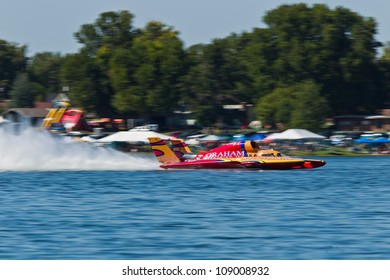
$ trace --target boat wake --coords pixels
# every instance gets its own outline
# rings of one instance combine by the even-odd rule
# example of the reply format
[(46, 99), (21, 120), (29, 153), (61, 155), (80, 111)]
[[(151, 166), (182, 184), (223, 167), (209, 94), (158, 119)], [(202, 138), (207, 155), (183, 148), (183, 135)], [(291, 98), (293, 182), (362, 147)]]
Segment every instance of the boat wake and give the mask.
[(0, 171), (45, 171), (78, 170), (158, 170), (158, 164), (154, 157), (130, 155), (106, 148), (100, 147), (96, 147), (86, 143), (82, 143), (65, 137), (55, 136), (46, 131), (39, 130), (32, 128), (25, 128), (17, 133), (1, 126), (0, 131)]

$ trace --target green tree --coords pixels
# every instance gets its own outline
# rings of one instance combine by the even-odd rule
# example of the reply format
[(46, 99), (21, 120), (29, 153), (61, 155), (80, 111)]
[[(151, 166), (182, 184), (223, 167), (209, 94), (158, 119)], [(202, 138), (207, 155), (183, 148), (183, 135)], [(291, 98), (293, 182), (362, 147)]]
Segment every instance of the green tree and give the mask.
[(26, 47), (24, 46), (19, 47), (18, 45), (0, 39), (0, 88), (2, 88), (2, 91), (5, 96), (0, 96), (0, 98), (8, 98), (7, 92), (8, 93), (15, 78), (19, 72), (25, 71), (26, 66), (27, 62), (26, 53)]
[(133, 41), (133, 46), (129, 49), (117, 49), (112, 57), (110, 61), (110, 75), (115, 92), (113, 103), (114, 107), (120, 112), (142, 117), (148, 119), (158, 119), (163, 122), (176, 109), (179, 99), (181, 76), (183, 75), (184, 59), (184, 55), (183, 43), (178, 37), (178, 33), (171, 28), (159, 22), (149, 22), (146, 26)]
[(287, 128), (302, 128), (317, 131), (323, 124), (329, 109), (325, 98), (320, 96), (320, 89), (318, 85), (311, 81), (307, 81), (287, 87), (280, 87), (275, 89), (274, 91), (260, 99), (255, 108), (256, 115), (261, 119), (263, 123), (272, 127)]
[(112, 90), (108, 79), (100, 65), (95, 59), (85, 55), (84, 53), (79, 53), (66, 56), (60, 71), (61, 80), (62, 84), (70, 87), (69, 95), (72, 105), (80, 107), (88, 112), (96, 113), (103, 116), (110, 116), (114, 113), (110, 104)]
[(70, 98), (72, 102), (90, 112), (94, 112), (102, 115), (111, 116), (117, 114), (111, 105), (114, 92), (111, 84), (109, 64), (113, 54), (119, 49), (131, 48), (133, 39), (137, 35), (138, 31), (132, 27), (133, 15), (127, 11), (120, 11), (118, 12), (107, 12), (100, 14), (99, 18), (92, 24), (86, 24), (82, 25), (79, 31), (75, 33), (75, 37), (79, 43), (84, 45), (78, 54), (70, 56), (65, 59), (65, 64), (61, 70), (61, 77), (62, 83), (71, 86)]
[(255, 104), (259, 98), (263, 97), (274, 89), (280, 81), (279, 80), (280, 78), (272, 68), (272, 63), (277, 59), (277, 52), (275, 46), (275, 39), (270, 31), (265, 28), (256, 28), (250, 33), (243, 33), (240, 39), (241, 43), (240, 54), (240, 61), (243, 66), (248, 82), (247, 90), (250, 95), (250, 101)]
[(390, 41), (384, 44), (383, 52), (381, 58), (379, 58), (383, 61), (387, 61), (390, 62)]
[(217, 122), (230, 124), (234, 119), (229, 112), (223, 109), (223, 105), (234, 104), (238, 104), (242, 102), (251, 102), (251, 96), (248, 84), (250, 83), (240, 56), (241, 48), (240, 41), (237, 35), (233, 34), (226, 38), (214, 40), (210, 45), (196, 45), (191, 47), (188, 51), (188, 71), (185, 78), (187, 90), (186, 99), (196, 113), (196, 117), (199, 123), (206, 126), (212, 125)]
[(255, 94), (260, 97), (277, 87), (291, 85), (307, 80), (312, 80), (321, 87), (320, 95), (326, 98), (330, 106), (330, 114), (343, 114), (366, 113), (372, 112), (383, 100), (383, 84), (378, 83), (379, 68), (375, 61), (376, 51), (380, 44), (374, 39), (376, 32), (376, 22), (371, 18), (365, 18), (341, 6), (332, 11), (325, 5), (317, 4), (312, 7), (303, 4), (283, 5), (267, 13), (264, 18), (264, 22), (268, 25), (268, 29), (256, 29), (252, 34), (246, 35), (250, 40), (245, 51), (246, 62), (249, 75), (254, 82)]
[[(184, 79), (187, 90), (183, 98), (195, 113), (195, 116), (199, 124), (206, 126), (210, 126), (217, 122), (222, 113), (222, 104), (218, 102), (217, 98), (213, 95), (217, 95), (217, 83), (214, 75), (216, 66), (213, 62), (213, 56), (208, 45), (203, 45), (199, 44), (191, 47), (188, 51), (187, 60), (189, 69)], [(215, 60), (219, 60), (216, 57)]]
[(82, 51), (91, 56), (101, 58), (105, 60), (109, 59), (111, 53), (118, 47), (130, 47), (133, 39), (137, 33), (137, 30), (133, 28), (132, 24), (134, 15), (127, 11), (123, 11), (115, 12), (111, 11), (102, 13), (96, 21), (92, 24), (86, 24), (82, 25), (79, 31), (74, 34), (75, 37), (80, 44), (84, 45)]
[(378, 60), (378, 64), (380, 71), (380, 75), (378, 75), (378, 84), (383, 84), (383, 87), (381, 87), (383, 90), (382, 94), (383, 98), (384, 101), (380, 100), (378, 101), (383, 103), (381, 107), (379, 104), (377, 108), (388, 108), (390, 105), (390, 42), (387, 42), (384, 47), (382, 57)]
[(54, 93), (58, 92), (61, 88), (60, 75), (60, 71), (63, 61), (63, 57), (58, 53), (43, 52), (35, 54), (30, 60), (27, 67), (27, 71), (29, 74), (30, 79), (34, 84), (38, 95), (40, 100), (44, 100), (47, 94)]
[(327, 102), (324, 97), (320, 96), (320, 88), (314, 82), (303, 82), (293, 87), (294, 92), (293, 95), (294, 96), (293, 109), (291, 113), (291, 118), (288, 125), (292, 128), (301, 128), (310, 130), (315, 131), (319, 131), (322, 126), (323, 126), (325, 119), (329, 112), (329, 108)]
[(18, 108), (25, 108), (34, 107), (34, 102), (36, 94), (34, 90), (27, 74), (25, 73), (21, 73), (16, 76), (16, 77), (12, 86), (12, 90), (10, 91), (11, 103), (11, 107)]

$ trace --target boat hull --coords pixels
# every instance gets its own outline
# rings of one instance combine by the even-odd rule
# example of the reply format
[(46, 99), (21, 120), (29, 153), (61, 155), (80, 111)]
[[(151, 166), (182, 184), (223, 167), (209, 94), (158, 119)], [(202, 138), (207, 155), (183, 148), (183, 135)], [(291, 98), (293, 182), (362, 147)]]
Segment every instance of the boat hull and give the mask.
[(179, 162), (164, 163), (159, 167), (166, 169), (239, 169), (246, 168), (251, 169), (274, 170), (304, 169), (308, 169), (317, 168), (322, 166), (326, 164), (325, 161), (319, 160), (292, 159), (284, 160), (242, 160), (244, 161), (236, 160), (213, 159), (209, 160), (198, 160)]
[(240, 162), (236, 161), (224, 160), (195, 160), (193, 161), (175, 162), (162, 164), (160, 167), (166, 169), (232, 169), (243, 168), (243, 167)]
[(278, 170), (301, 169), (311, 169), (320, 167), (326, 164), (326, 162), (321, 160), (313, 160), (299, 159), (297, 160), (283, 160), (261, 161), (246, 161), (242, 162), (242, 165), (246, 168), (253, 169), (274, 170)]

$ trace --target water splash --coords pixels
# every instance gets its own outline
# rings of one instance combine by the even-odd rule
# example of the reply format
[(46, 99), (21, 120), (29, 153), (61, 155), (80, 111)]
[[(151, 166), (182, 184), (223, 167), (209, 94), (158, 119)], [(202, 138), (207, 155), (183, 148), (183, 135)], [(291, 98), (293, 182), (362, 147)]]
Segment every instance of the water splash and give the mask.
[(96, 147), (86, 143), (82, 143), (65, 137), (54, 136), (48, 132), (31, 128), (24, 128), (17, 133), (11, 131), (2, 127), (0, 130), (0, 171), (33, 171), (37, 170), (42, 171), (69, 170), (151, 170), (158, 169), (158, 164), (154, 157), (130, 155), (113, 150), (101, 147)]

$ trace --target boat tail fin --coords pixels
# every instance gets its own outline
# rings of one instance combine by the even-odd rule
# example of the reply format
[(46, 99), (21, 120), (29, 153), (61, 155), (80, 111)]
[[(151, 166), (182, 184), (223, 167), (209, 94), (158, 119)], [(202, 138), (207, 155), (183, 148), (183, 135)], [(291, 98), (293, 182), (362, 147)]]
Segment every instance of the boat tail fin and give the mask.
[(191, 150), (190, 149), (184, 141), (185, 140), (179, 139), (171, 139), (170, 141), (172, 145), (173, 149), (173, 151), (178, 158), (181, 159), (184, 155), (189, 154), (191, 154)]
[(166, 143), (164, 140), (158, 137), (149, 137), (148, 139), (151, 147), (157, 159), (160, 163), (175, 162), (180, 162), (179, 158), (171, 149)]

